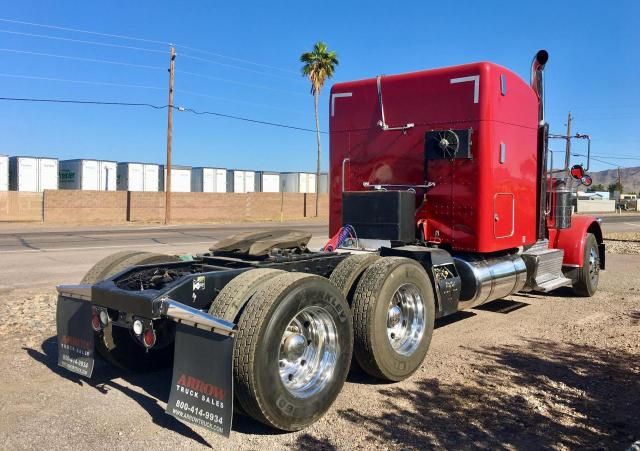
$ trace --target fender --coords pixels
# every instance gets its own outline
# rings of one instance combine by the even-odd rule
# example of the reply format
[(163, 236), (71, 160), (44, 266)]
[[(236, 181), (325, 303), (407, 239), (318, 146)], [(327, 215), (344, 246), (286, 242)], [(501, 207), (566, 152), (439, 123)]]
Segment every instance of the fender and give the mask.
[(592, 216), (572, 216), (570, 228), (560, 230), (552, 228), (548, 228), (549, 236), (549, 247), (564, 250), (563, 266), (580, 267), (583, 265), (586, 234), (591, 233), (595, 236), (598, 246), (601, 269), (604, 269), (605, 258), (602, 229), (597, 218)]

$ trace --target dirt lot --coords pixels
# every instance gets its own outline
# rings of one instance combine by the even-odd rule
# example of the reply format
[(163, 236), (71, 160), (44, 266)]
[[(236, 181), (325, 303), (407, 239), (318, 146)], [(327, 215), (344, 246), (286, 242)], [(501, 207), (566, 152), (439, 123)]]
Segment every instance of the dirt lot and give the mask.
[(353, 371), (339, 398), (327, 415), (312, 427), (299, 433), (277, 433), (241, 416), (236, 416), (231, 437), (228, 441), (206, 431), (180, 423), (164, 413), (170, 381), (169, 371), (143, 375), (121, 374), (98, 361), (92, 381), (76, 377), (56, 367), (55, 298), (53, 290), (17, 290), (0, 293), (0, 448), (9, 449), (188, 449), (210, 448), (221, 449), (400, 449), (455, 448), (528, 449), (551, 448), (625, 449), (640, 438), (640, 255), (623, 255), (630, 247), (623, 242), (610, 247), (620, 253), (608, 255), (607, 271), (601, 274), (600, 291), (591, 299), (572, 298), (570, 290), (549, 296), (535, 294), (514, 296), (459, 315), (438, 323), (429, 354), (421, 369), (407, 381), (395, 384), (381, 384)]

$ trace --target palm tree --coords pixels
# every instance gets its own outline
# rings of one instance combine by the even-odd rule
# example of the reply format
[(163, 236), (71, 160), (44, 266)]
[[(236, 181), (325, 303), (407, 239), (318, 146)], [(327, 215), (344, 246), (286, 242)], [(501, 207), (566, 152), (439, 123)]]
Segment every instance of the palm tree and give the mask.
[(315, 215), (317, 218), (319, 207), (320, 163), (321, 149), (319, 123), (318, 106), (319, 94), (325, 82), (328, 78), (332, 78), (335, 68), (339, 63), (337, 55), (334, 51), (329, 51), (326, 44), (319, 40), (314, 46), (312, 51), (303, 53), (300, 57), (300, 62), (304, 63), (302, 70), (302, 75), (310, 80), (311, 84), (311, 93), (314, 97), (314, 103), (317, 145), (316, 191), (315, 202)]

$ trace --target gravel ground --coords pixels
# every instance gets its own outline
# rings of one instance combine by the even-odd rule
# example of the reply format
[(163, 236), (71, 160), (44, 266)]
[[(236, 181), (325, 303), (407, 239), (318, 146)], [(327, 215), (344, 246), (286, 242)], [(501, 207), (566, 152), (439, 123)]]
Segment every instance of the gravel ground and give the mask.
[(164, 413), (170, 382), (169, 371), (140, 375), (123, 374), (98, 361), (92, 380), (75, 377), (56, 366), (55, 295), (52, 290), (17, 290), (0, 293), (0, 449), (207, 449), (423, 449), (427, 448), (556, 449), (626, 449), (640, 437), (640, 255), (611, 255), (607, 258), (608, 270), (602, 273), (599, 292), (592, 298), (573, 298), (570, 291), (549, 295), (523, 294), (454, 316), (438, 323), (427, 360), (414, 376), (398, 384), (381, 384), (353, 370), (337, 402), (321, 421), (298, 433), (278, 433), (242, 416), (235, 416), (232, 435), (228, 441), (199, 428), (183, 424)]
[(640, 232), (620, 232), (616, 233), (605, 233), (605, 243), (607, 247), (607, 252), (615, 254), (640, 255)]

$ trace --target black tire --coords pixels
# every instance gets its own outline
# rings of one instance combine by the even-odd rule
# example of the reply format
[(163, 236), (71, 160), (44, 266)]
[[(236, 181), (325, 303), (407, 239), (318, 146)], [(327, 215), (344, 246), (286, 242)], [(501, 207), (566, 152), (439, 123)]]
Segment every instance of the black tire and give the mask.
[[(216, 297), (209, 309), (210, 314), (219, 318), (236, 323), (246, 304), (256, 292), (261, 284), (285, 272), (277, 269), (265, 268), (259, 268), (247, 271), (237, 276), (228, 283), (220, 292)], [(236, 399), (234, 402), (234, 412), (237, 414), (245, 414), (240, 403)]]
[(583, 264), (578, 271), (578, 277), (573, 286), (574, 291), (577, 295), (585, 297), (590, 297), (594, 295), (597, 290), (599, 279), (600, 261), (597, 240), (593, 234), (587, 233), (586, 235), (583, 258)]
[(82, 284), (94, 284), (113, 274), (109, 272), (109, 269), (120, 262), (132, 256), (144, 253), (139, 251), (121, 251), (110, 255), (97, 262), (85, 275), (80, 282)]
[(240, 274), (233, 279), (224, 287), (216, 297), (210, 307), (209, 312), (213, 316), (233, 322), (237, 322), (239, 316), (246, 304), (256, 292), (261, 284), (285, 272), (277, 269), (265, 268), (259, 269), (253, 269)]
[(350, 305), (351, 305), (356, 286), (362, 275), (368, 267), (380, 258), (379, 254), (369, 253), (364, 254), (356, 254), (348, 257), (338, 264), (330, 276), (329, 280), (340, 290), (347, 300)]
[[(153, 371), (171, 366), (173, 357), (173, 339), (175, 331), (175, 325), (167, 320), (157, 324), (156, 332), (160, 346), (147, 350), (132, 335), (131, 330), (121, 327), (114, 327), (111, 322), (99, 332), (94, 332), (95, 349), (106, 361), (115, 366), (128, 371)], [(178, 257), (148, 252), (122, 251), (107, 257), (97, 263), (85, 276), (82, 283), (96, 283), (109, 277), (131, 266), (179, 261)]]
[[(406, 379), (420, 367), (427, 353), (433, 332), (435, 316), (435, 299), (429, 277), (423, 267), (414, 260), (400, 257), (383, 257), (368, 268), (362, 276), (354, 294), (352, 306), (354, 329), (354, 353), (356, 361), (367, 374), (380, 379), (396, 382)], [(388, 334), (387, 325), (390, 304), (397, 290), (407, 285), (419, 294), (422, 300), (424, 315), (421, 328), (422, 336), (406, 353), (397, 352), (392, 346)]]
[[(247, 305), (240, 318), (234, 351), (234, 364), (235, 394), (245, 412), (257, 420), (275, 428), (288, 431), (300, 430), (319, 419), (329, 408), (341, 390), (348, 372), (353, 348), (352, 321), (346, 301), (338, 289), (325, 278), (319, 276), (297, 273), (285, 273), (263, 283)], [(294, 318), (308, 307), (319, 308), (330, 318), (335, 328), (335, 342), (338, 350), (332, 374), (318, 390), (306, 397), (295, 397), (284, 385), (279, 370), (281, 342), (286, 329)]]

